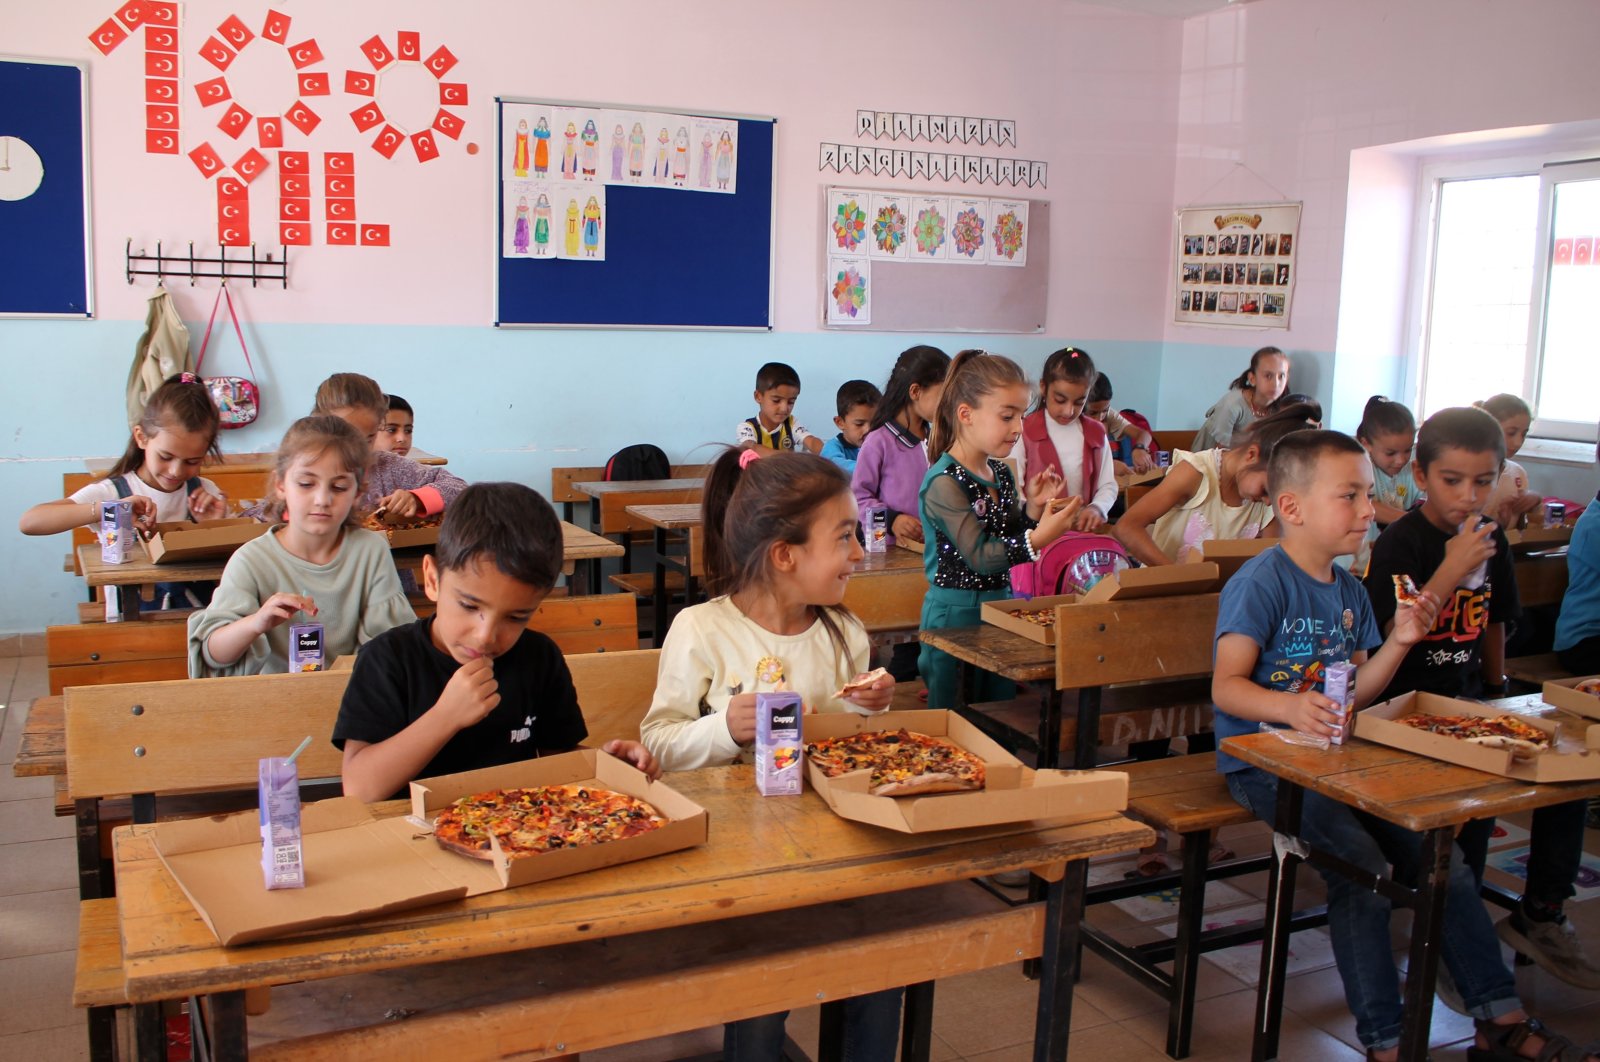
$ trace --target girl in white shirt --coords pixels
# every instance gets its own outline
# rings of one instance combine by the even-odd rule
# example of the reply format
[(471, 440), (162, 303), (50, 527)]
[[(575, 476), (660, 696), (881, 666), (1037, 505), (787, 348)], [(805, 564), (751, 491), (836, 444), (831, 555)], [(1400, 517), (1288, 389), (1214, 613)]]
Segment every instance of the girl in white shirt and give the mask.
[(1523, 466), (1511, 459), (1526, 441), (1532, 420), (1531, 409), (1521, 397), (1506, 392), (1474, 404), (1494, 416), (1501, 426), (1506, 440), (1506, 458), (1500, 479), (1483, 511), (1504, 528), (1519, 528), (1525, 516), (1542, 505), (1543, 497), (1529, 490), (1529, 478)]
[(1028, 482), (1031, 474), (1053, 469), (1064, 480), (1056, 497), (1078, 497), (1083, 504), (1073, 522), (1073, 531), (1095, 531), (1103, 528), (1119, 493), (1113, 466), (1113, 455), (1105, 427), (1096, 419), (1082, 416), (1098, 373), (1088, 352), (1069, 346), (1051, 354), (1045, 363), (1039, 385), (1039, 399), (1035, 409), (1023, 419), (1022, 434), (1009, 455), (1018, 465), (1017, 482)]

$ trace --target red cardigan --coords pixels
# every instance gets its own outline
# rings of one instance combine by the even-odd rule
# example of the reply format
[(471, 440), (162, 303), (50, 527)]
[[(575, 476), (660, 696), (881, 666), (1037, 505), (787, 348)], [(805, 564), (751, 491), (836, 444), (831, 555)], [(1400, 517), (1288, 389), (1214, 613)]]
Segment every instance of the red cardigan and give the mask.
[[(1048, 434), (1045, 411), (1037, 410), (1025, 416), (1022, 432), (1027, 473), (1029, 477), (1047, 468), (1053, 468), (1066, 479), (1062, 463)], [(1108, 444), (1105, 428), (1099, 421), (1079, 415), (1084, 435), (1082, 483), (1082, 500), (1086, 503), (1093, 498), (1098, 485), (1097, 478), (1101, 463), (1100, 450)], [(1025, 492), (1026, 484), (1019, 484), (1019, 488)]]

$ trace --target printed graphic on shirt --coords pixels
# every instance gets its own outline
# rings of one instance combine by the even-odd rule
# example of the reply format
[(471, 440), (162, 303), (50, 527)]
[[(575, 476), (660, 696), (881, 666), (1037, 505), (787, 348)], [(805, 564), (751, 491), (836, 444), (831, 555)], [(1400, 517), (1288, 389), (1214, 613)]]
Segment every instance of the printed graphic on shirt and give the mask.
[(509, 739), (511, 743), (515, 744), (527, 741), (531, 738), (532, 726), (537, 716), (529, 715), (524, 718), (523, 726), (512, 730)]
[(1326, 664), (1347, 660), (1352, 656), (1355, 640), (1355, 614), (1347, 607), (1337, 619), (1312, 616), (1286, 617), (1281, 621), (1277, 634), (1268, 651), (1277, 658), (1267, 663), (1270, 668), (1267, 683), (1274, 690), (1294, 694), (1322, 685)]
[[(1191, 554), (1197, 553), (1204, 543), (1216, 537), (1215, 531), (1206, 513), (1197, 510), (1191, 513), (1185, 525), (1182, 540), (1182, 544), (1175, 559), (1179, 563), (1185, 562)], [(1260, 536), (1260, 525), (1256, 522), (1250, 522), (1241, 529), (1240, 538), (1253, 539)]]
[[(1453, 593), (1443, 604), (1433, 627), (1423, 639), (1424, 643), (1446, 641), (1474, 645), (1485, 630), (1489, 622), (1489, 607), (1493, 589), (1487, 582), (1477, 588), (1457, 587)], [(1462, 657), (1458, 662), (1465, 662), (1466, 658)]]

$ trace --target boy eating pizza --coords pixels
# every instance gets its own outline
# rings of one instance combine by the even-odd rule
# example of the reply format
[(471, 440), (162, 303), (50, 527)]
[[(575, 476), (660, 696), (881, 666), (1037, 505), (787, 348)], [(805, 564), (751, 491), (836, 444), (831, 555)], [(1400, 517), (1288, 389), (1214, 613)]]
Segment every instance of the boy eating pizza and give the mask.
[[(1330, 663), (1357, 663), (1355, 707), (1365, 707), (1388, 683), (1408, 650), (1433, 626), (1438, 598), (1424, 589), (1417, 604), (1397, 609), (1387, 641), (1380, 638), (1370, 602), (1357, 579), (1333, 561), (1358, 548), (1374, 516), (1372, 466), (1358, 441), (1336, 432), (1316, 430), (1293, 434), (1279, 443), (1269, 465), (1269, 490), (1283, 541), (1247, 563), (1224, 587), (1219, 608), (1212, 690), (1218, 740), (1256, 731), (1262, 722), (1326, 739), (1343, 720), (1342, 709), (1319, 688)], [(1517, 998), (1515, 981), (1503, 962), (1472, 871), (1455, 851), (1448, 879), (1441, 958), (1462, 990), (1478, 1036), (1473, 1058), (1508, 1060), (1549, 1047), (1546, 1057), (1576, 1062), (1583, 1054), (1527, 1016)], [(1391, 901), (1384, 894), (1331, 871), (1322, 871), (1328, 893), (1328, 915), (1337, 966), (1368, 1060), (1395, 1060), (1402, 1026), (1400, 985), (1390, 940)], [(1421, 836), (1309, 791), (1304, 799), (1300, 834), (1313, 846), (1377, 877), (1414, 878), (1420, 869)], [(1258, 818), (1274, 821), (1277, 778), (1218, 749), (1217, 761), (1234, 798)]]
[[(332, 742), (343, 750), (342, 775), (345, 794), (370, 802), (399, 797), (409, 781), (511, 763), (577, 747), (588, 735), (569, 671), (560, 650), (546, 635), (526, 629), (529, 620), (551, 589), (562, 565), (563, 538), (558, 520), (545, 498), (524, 485), (486, 482), (467, 487), (447, 511), (435, 553), (423, 561), (424, 591), (437, 606), (435, 616), (387, 631), (362, 648), (340, 707)], [(637, 741), (610, 741), (602, 750), (630, 761), (653, 778), (660, 774), (652, 755)]]

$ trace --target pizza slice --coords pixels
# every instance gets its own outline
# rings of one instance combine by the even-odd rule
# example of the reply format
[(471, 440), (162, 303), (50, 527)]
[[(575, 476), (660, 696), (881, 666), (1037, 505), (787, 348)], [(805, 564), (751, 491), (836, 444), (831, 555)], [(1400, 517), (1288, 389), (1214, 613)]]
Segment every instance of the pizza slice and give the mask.
[(837, 698), (843, 698), (853, 693), (870, 689), (880, 678), (887, 677), (889, 673), (886, 668), (880, 667), (846, 683), (833, 695)]
[(862, 770), (870, 770), (868, 793), (875, 796), (906, 796), (966, 790), (982, 790), (986, 783), (986, 768), (982, 759), (948, 740), (901, 730), (854, 734), (807, 743), (806, 755), (827, 777), (832, 778)]
[(1422, 592), (1410, 575), (1402, 573), (1393, 575), (1394, 589), (1397, 605), (1404, 607), (1414, 607), (1420, 602)]
[(1440, 716), (1419, 713), (1399, 719), (1402, 724), (1423, 731), (1496, 749), (1507, 749), (1520, 757), (1530, 757), (1551, 748), (1551, 735), (1511, 714), (1489, 718), (1474, 716)]
[(1583, 693), (1600, 698), (1600, 678), (1590, 678), (1579, 683), (1574, 687), (1577, 692)]

